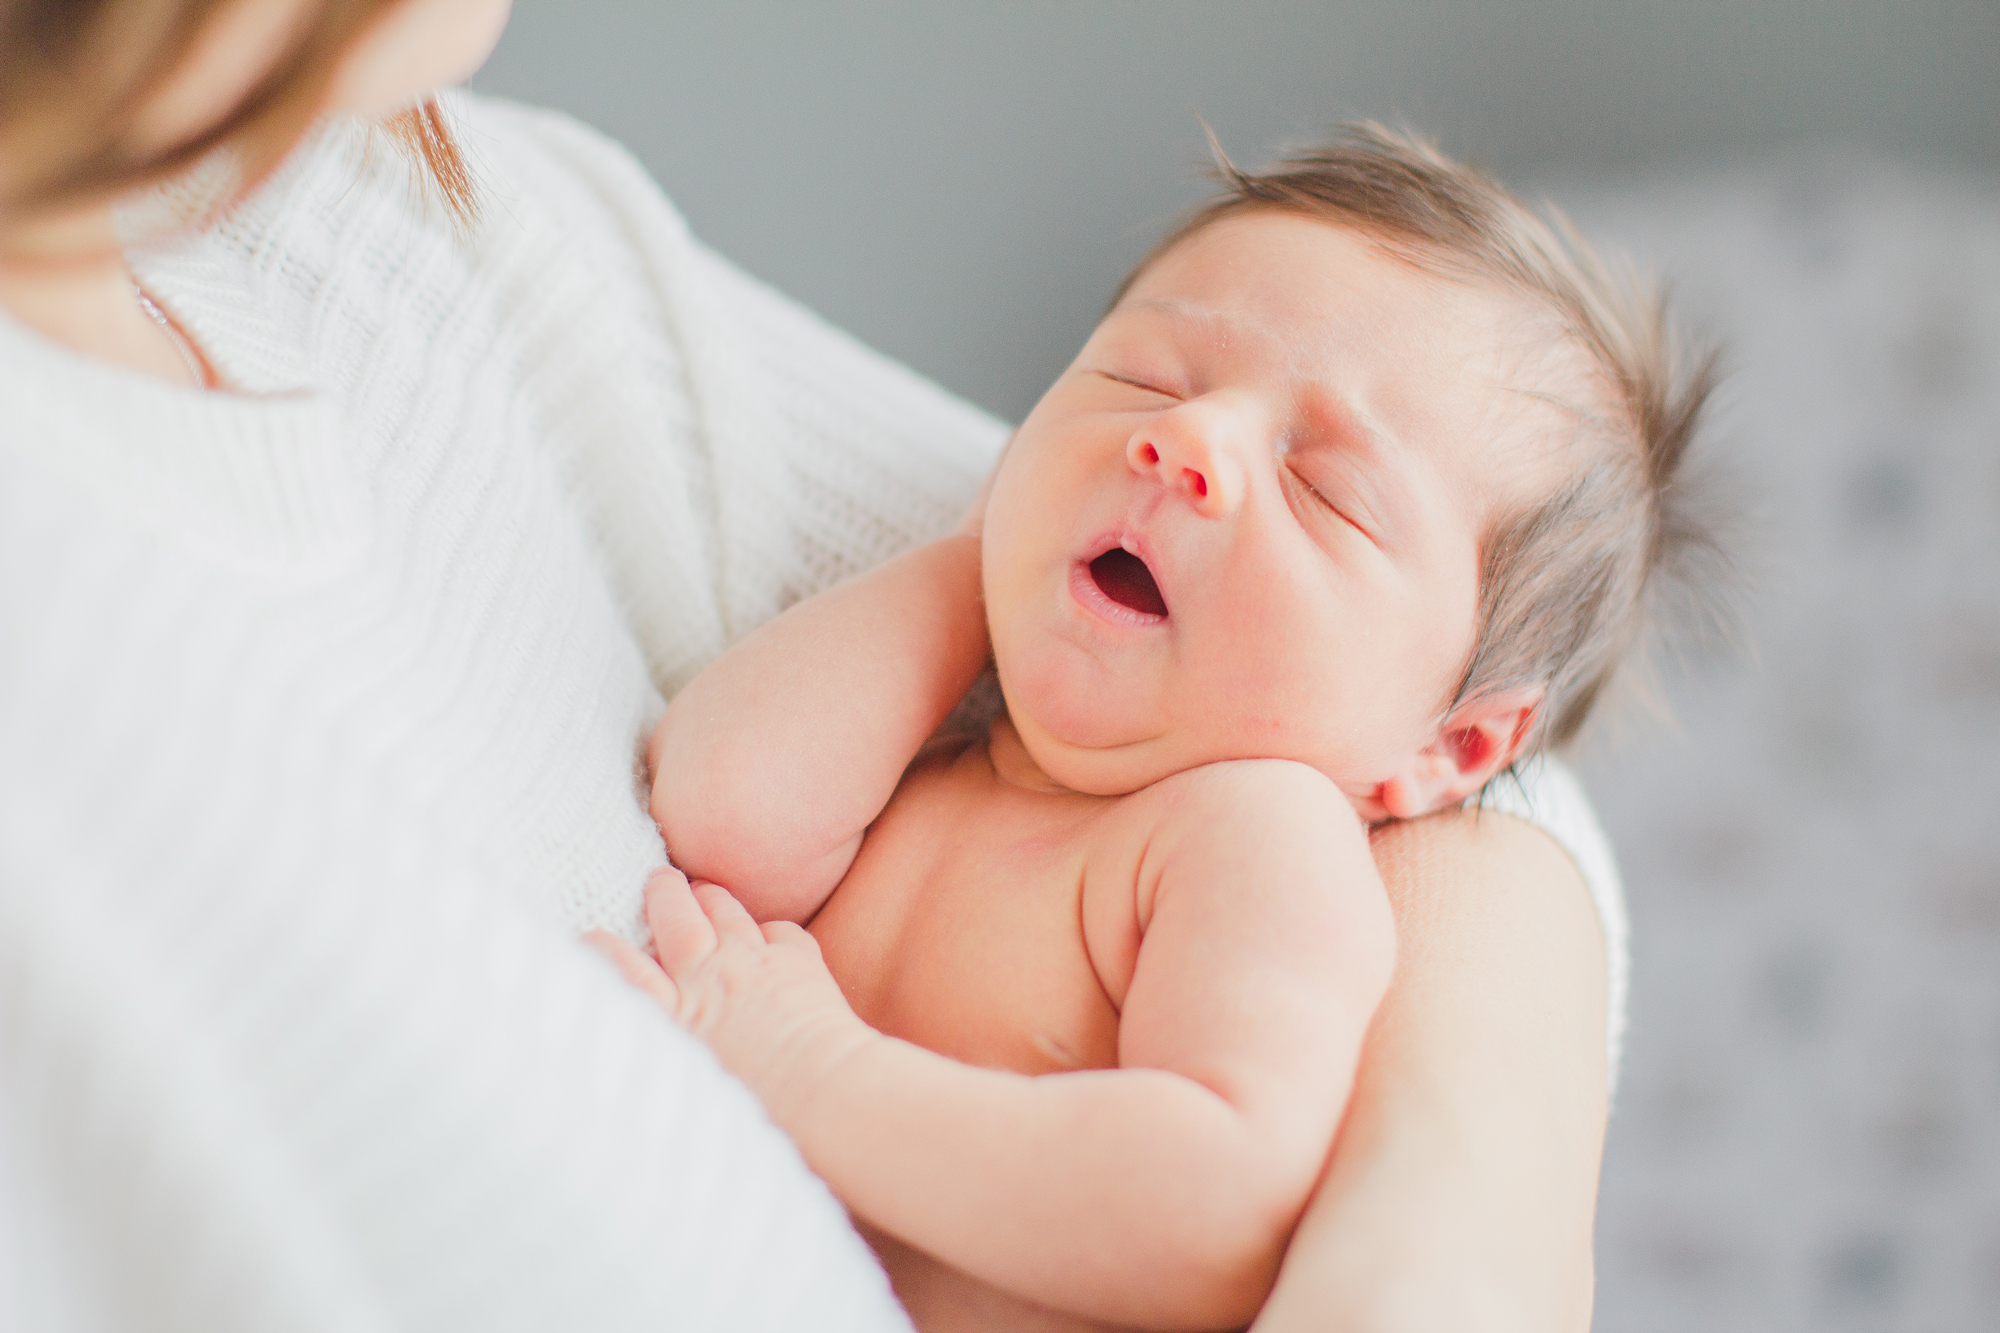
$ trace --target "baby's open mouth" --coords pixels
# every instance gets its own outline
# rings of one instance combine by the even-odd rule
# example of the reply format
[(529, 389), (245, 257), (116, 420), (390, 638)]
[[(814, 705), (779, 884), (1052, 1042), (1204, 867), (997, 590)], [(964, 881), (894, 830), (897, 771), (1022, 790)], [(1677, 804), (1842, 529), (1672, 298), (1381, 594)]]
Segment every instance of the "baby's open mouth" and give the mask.
[(1090, 562), (1089, 569), (1094, 582), (1111, 600), (1130, 609), (1151, 615), (1163, 617), (1167, 615), (1167, 608), (1152, 574), (1142, 559), (1120, 547), (1114, 547)]

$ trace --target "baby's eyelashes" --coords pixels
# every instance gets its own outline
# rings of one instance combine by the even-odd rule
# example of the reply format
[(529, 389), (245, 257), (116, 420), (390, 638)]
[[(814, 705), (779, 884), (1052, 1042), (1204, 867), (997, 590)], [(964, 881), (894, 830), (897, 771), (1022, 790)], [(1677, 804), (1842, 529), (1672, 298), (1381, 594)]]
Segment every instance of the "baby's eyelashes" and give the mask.
[(1096, 372), (1106, 380), (1151, 394), (1170, 399), (1178, 399), (1181, 395), (1147, 380), (1116, 372), (1100, 370)]
[(1307, 503), (1316, 512), (1333, 521), (1351, 528), (1371, 543), (1381, 546), (1377, 536), (1355, 505), (1345, 497), (1338, 504), (1295, 466), (1288, 464), (1283, 467), (1283, 474), (1291, 486), (1304, 493)]

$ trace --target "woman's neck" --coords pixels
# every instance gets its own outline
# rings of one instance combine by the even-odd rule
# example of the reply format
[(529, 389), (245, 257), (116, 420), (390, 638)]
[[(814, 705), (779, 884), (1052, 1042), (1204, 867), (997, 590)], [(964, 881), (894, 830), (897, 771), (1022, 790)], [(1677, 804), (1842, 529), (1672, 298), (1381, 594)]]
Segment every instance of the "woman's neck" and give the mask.
[(141, 304), (120, 243), (112, 205), (103, 203), (21, 223), (0, 233), (0, 306), (21, 323), (87, 356), (184, 387), (208, 386), (214, 378), (190, 340), (185, 343), (197, 360), (192, 368), (182, 348), (185, 332), (165, 325)]

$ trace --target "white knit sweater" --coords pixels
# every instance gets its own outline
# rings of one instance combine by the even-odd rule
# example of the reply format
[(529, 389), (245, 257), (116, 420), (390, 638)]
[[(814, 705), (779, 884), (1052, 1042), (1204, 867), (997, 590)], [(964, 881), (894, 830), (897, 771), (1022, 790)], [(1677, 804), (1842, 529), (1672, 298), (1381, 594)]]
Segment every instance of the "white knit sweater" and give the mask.
[[(485, 222), (467, 239), (422, 204), (399, 157), (356, 126), (331, 126), (224, 222), (133, 258), (142, 278), (241, 393), (187, 392), (80, 358), (0, 316), (0, 1329), (902, 1328), (886, 1284), (835, 1204), (745, 1092), (574, 939), (588, 926), (636, 933), (640, 884), (662, 853), (634, 779), (634, 753), (669, 693), (736, 634), (795, 598), (950, 525), (998, 446), (1004, 428), (849, 341), (700, 249), (635, 163), (605, 141), (558, 117), (462, 98), (462, 131), (487, 195)], [(1588, 813), (1558, 774), (1536, 786), (1570, 815), (1539, 815), (1585, 864), (1615, 925), (1615, 888)]]

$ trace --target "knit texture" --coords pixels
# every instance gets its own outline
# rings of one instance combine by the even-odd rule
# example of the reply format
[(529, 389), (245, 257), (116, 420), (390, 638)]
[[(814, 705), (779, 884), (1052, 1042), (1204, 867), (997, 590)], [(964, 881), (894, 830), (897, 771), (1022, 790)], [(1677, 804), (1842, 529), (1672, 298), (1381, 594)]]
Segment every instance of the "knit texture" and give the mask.
[[(467, 236), (425, 201), (398, 152), (361, 126), (330, 124), (254, 197), (219, 221), (132, 254), (145, 287), (189, 330), (237, 393), (191, 393), (80, 358), (0, 316), (0, 1327), (29, 1329), (884, 1329), (905, 1327), (884, 1280), (835, 1203), (741, 1087), (575, 939), (590, 926), (637, 936), (641, 884), (663, 855), (634, 772), (636, 751), (670, 693), (732, 639), (794, 599), (949, 527), (991, 461), (1005, 429), (780, 299), (703, 250), (626, 154), (563, 118), (466, 97), (452, 102), (485, 193), (485, 219)], [(158, 207), (192, 217), (201, 203), (192, 187)]]

